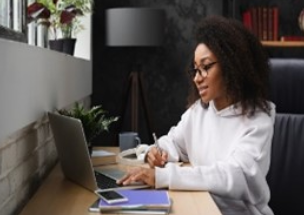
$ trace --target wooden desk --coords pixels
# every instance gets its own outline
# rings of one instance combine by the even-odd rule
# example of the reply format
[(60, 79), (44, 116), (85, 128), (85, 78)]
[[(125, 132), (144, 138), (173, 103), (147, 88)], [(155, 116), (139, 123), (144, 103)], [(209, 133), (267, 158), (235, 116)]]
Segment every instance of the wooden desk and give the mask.
[[(64, 178), (59, 164), (58, 163), (34, 196), (29, 202), (20, 214), (21, 215), (91, 215), (95, 215), (98, 213), (92, 213), (88, 212), (88, 208), (97, 198), (95, 194), (83, 188)], [(187, 214), (196, 215), (206, 214), (211, 215), (222, 215), (208, 192), (169, 191), (169, 194), (173, 201), (172, 215), (183, 215)], [(103, 148), (107, 150), (110, 148)]]

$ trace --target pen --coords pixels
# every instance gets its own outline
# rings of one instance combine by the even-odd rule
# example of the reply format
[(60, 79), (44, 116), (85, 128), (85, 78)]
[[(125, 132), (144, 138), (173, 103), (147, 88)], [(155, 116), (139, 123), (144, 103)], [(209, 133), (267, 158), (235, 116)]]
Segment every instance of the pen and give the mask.
[(158, 140), (155, 133), (152, 134), (154, 139), (155, 145), (159, 152), (162, 153), (161, 150), (160, 146), (159, 145)]
[[(155, 145), (161, 156), (162, 156), (162, 150), (159, 145), (158, 138), (157, 138), (155, 133), (152, 134), (155, 142)], [(162, 163), (162, 167), (164, 167), (166, 163), (167, 162), (161, 161)]]

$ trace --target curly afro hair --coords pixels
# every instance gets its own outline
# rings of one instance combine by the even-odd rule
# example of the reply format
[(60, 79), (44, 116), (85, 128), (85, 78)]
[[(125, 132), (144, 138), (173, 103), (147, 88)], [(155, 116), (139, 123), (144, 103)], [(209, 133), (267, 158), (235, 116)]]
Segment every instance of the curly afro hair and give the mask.
[[(268, 58), (266, 53), (258, 38), (245, 28), (242, 23), (236, 20), (217, 16), (210, 16), (205, 18), (197, 25), (196, 32), (196, 46), (202, 43), (206, 45), (217, 58), (222, 72), (223, 78), (228, 95), (233, 102), (235, 104), (239, 102), (243, 110), (243, 114), (253, 115), (258, 107), (269, 114), (269, 103), (267, 102), (269, 86), (269, 74), (270, 70)], [(192, 80), (192, 89), (188, 99), (190, 105), (199, 98), (198, 93)]]

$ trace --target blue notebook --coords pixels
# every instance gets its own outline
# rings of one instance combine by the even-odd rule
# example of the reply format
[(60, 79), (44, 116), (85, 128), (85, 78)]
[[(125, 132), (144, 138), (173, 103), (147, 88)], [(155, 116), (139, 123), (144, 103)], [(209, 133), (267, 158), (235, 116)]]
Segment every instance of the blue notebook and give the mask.
[(101, 211), (108, 210), (134, 209), (170, 209), (171, 207), (171, 202), (167, 190), (119, 190), (118, 192), (129, 199), (128, 200), (127, 202), (119, 203), (109, 204), (102, 200), (99, 201), (99, 207)]

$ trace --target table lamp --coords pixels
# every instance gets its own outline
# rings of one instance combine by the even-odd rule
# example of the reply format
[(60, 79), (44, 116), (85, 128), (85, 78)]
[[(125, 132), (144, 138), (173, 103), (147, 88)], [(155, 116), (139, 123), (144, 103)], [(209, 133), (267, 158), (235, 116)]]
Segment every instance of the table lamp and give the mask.
[[(106, 45), (113, 47), (146, 47), (159, 46), (162, 44), (164, 32), (164, 27), (165, 13), (162, 9), (144, 8), (112, 8), (106, 10)], [(139, 95), (142, 102), (148, 130), (151, 141), (153, 141), (152, 132), (154, 132), (151, 123), (150, 111), (149, 111), (145, 92), (144, 88), (144, 84), (141, 72), (137, 71), (129, 71), (128, 79), (126, 84), (127, 88), (124, 92), (124, 104), (122, 105), (121, 126), (124, 119), (125, 112), (129, 98), (131, 97), (131, 130), (137, 132), (138, 130), (138, 110)]]

